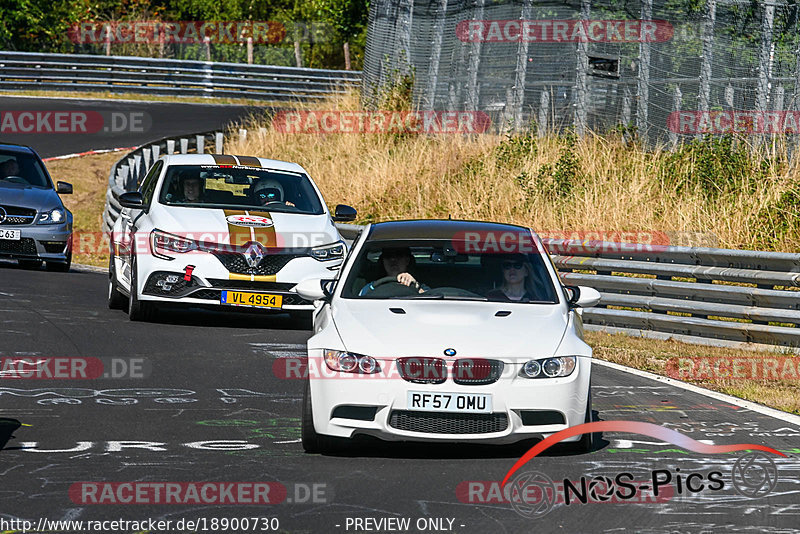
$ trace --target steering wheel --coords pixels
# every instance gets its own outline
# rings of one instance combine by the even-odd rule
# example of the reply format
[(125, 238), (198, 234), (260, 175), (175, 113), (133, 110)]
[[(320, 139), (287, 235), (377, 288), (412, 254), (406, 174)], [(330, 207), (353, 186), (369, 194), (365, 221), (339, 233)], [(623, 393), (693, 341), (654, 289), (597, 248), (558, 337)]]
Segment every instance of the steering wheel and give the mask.
[(1, 179), (8, 181), (12, 183), (26, 184), (28, 183), (26, 179), (22, 177), (13, 175), (11, 175), (3, 178)]
[(401, 284), (398, 281), (396, 276), (386, 276), (375, 281), (371, 283), (373, 289), (386, 284), (390, 283), (394, 283)]

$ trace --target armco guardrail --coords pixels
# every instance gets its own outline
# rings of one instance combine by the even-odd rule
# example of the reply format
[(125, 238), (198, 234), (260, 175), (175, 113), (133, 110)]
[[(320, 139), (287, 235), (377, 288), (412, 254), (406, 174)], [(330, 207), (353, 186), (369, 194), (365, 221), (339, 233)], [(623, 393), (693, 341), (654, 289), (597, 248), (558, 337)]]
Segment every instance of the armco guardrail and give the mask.
[[(800, 254), (692, 247), (652, 246), (597, 242), (586, 242), (544, 239), (565, 284), (594, 287), (602, 294), (598, 307), (582, 310), (585, 329), (664, 339), (672, 338), (690, 343), (747, 348), (769, 348), (800, 353)], [(103, 216), (105, 230), (109, 231), (120, 212), (118, 196), (126, 190), (135, 190), (137, 183), (160, 154), (204, 151), (211, 143), (216, 153), (222, 153), (223, 132), (207, 132), (160, 140), (138, 148), (118, 161), (111, 169), (106, 210)], [(345, 239), (353, 240), (363, 227), (356, 225), (337, 225)], [(246, 135), (246, 130), (239, 130), (239, 136)]]
[(360, 86), (361, 72), (246, 64), (135, 57), (40, 53), (0, 51), (0, 89), (27, 90), (33, 89), (63, 91), (105, 91), (162, 95), (246, 98), (265, 100), (311, 100), (346, 91), (350, 88)]
[(797, 349), (800, 345), (800, 254), (688, 247), (638, 246), (635, 253), (620, 252), (620, 244), (571, 242), (558, 240), (545, 240), (565, 284), (591, 286), (601, 292), (600, 306), (582, 311), (588, 329), (664, 338), (670, 337), (689, 342), (738, 347), (748, 344), (760, 344)]

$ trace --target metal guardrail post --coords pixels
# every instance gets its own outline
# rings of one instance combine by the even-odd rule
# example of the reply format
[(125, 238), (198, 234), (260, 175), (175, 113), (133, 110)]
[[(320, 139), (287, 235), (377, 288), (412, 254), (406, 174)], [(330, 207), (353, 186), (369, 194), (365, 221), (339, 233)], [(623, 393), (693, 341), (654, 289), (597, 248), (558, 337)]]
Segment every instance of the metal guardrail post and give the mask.
[(181, 149), (180, 153), (183, 154), (187, 154), (188, 152), (189, 139), (187, 138), (181, 138), (180, 141), (180, 145)]
[(224, 153), (223, 144), (223, 136), (222, 132), (219, 132), (215, 133), (215, 153), (220, 154)]
[(196, 150), (198, 154), (203, 154), (204, 152), (205, 140), (205, 135), (197, 135), (195, 136), (196, 144)]

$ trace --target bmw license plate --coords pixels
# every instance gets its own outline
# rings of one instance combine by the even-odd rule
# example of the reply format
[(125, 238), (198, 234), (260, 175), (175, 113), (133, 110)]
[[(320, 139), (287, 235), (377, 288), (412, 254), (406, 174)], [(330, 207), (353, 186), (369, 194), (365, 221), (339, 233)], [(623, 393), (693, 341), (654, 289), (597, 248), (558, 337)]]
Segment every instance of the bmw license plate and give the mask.
[(252, 307), (282, 308), (282, 296), (268, 294), (233, 291), (222, 291), (220, 299), (221, 304)]
[(439, 393), (415, 391), (407, 391), (407, 410), (425, 411), (471, 413), (492, 413), (492, 394), (443, 393)]
[(0, 229), (0, 239), (7, 240), (12, 240), (17, 241), (21, 239), (21, 231), (19, 230), (4, 229)]

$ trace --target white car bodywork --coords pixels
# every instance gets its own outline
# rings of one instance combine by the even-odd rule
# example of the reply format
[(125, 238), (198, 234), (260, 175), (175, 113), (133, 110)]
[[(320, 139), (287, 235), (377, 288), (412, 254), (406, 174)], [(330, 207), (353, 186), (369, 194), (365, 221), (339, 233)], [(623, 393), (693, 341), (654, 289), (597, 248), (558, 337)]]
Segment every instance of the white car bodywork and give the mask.
[[(591, 413), (590, 392), (592, 348), (583, 341), (583, 329), (578, 307), (595, 305), (600, 295), (593, 289), (583, 287), (577, 302), (570, 303), (551, 261), (544, 261), (558, 296), (558, 303), (548, 304), (455, 300), (402, 300), (342, 298), (343, 287), (360, 251), (369, 240), (372, 225), (364, 229), (342, 268), (332, 294), (324, 294), (320, 282), (307, 280), (295, 289), (307, 298), (318, 299), (314, 322), (314, 336), (308, 340), (309, 376), (307, 399), (313, 419), (313, 431), (324, 439), (328, 437), (350, 438), (362, 433), (390, 441), (478, 441), (490, 443), (509, 443), (530, 438), (543, 438), (566, 428), (586, 422)], [(497, 431), (482, 433), (458, 433), (439, 431), (429, 424), (414, 428), (415, 423), (392, 424), (393, 412), (429, 417), (446, 425), (448, 414), (411, 410), (409, 395), (411, 391), (428, 393), (491, 394), (491, 414), (505, 414), (507, 426)], [(403, 357), (430, 357), (446, 359), (449, 378), (442, 384), (414, 383), (400, 377), (396, 359)], [(457, 384), (452, 380), (454, 360), (490, 358), (503, 361), (503, 375), (491, 385)], [(325, 367), (323, 351), (330, 349), (371, 356), (377, 360), (385, 376), (357, 374), (333, 371)], [(576, 355), (577, 366), (569, 376), (531, 379), (520, 375), (521, 367), (531, 359)], [(522, 411), (563, 414), (563, 422), (555, 424), (523, 424)], [(334, 412), (345, 413), (350, 406), (375, 408), (374, 418), (367, 420), (336, 416)], [(544, 250), (538, 237), (530, 232), (540, 250)], [(454, 357), (446, 356), (449, 348), (456, 352)], [(469, 419), (469, 415), (456, 414), (458, 418)], [(579, 441), (580, 436), (564, 441)]]
[[(283, 250), (259, 242), (259, 228), (234, 228), (225, 209), (187, 207), (158, 203), (167, 170), (174, 165), (219, 165), (213, 154), (198, 155), (168, 155), (158, 159), (163, 165), (157, 175), (152, 178), (158, 181), (148, 210), (124, 208), (112, 231), (112, 259), (110, 263), (110, 296), (113, 289), (125, 295), (135, 294), (138, 302), (151, 305), (163, 303), (228, 307), (220, 302), (220, 291), (233, 290), (283, 295), (284, 300), (283, 311), (313, 311), (313, 304), (287, 291), (294, 285), (307, 278), (332, 277), (343, 258), (322, 261), (304, 253), (303, 249), (325, 245), (344, 244), (316, 185), (308, 178), (324, 210), (322, 214), (283, 213), (273, 212), (269, 215), (277, 244), (294, 249), (293, 253), (282, 259)], [(223, 255), (210, 252), (207, 248), (186, 253), (170, 253), (172, 260), (153, 253), (151, 233), (155, 230), (232, 248), (233, 232), (252, 232), (248, 244), (255, 243), (255, 249), (249, 251), (242, 245), (240, 252)], [(268, 275), (250, 274), (239, 269), (228, 269), (228, 262), (239, 256), (239, 266), (247, 266), (247, 254), (262, 254), (263, 261), (276, 260), (280, 268)], [(308, 175), (304, 169), (296, 164), (257, 157), (260, 171), (286, 171)], [(147, 282), (154, 273), (172, 273), (171, 281), (178, 277), (178, 282), (156, 288)], [(187, 270), (192, 265), (190, 287), (181, 289)], [(170, 292), (162, 291), (169, 286)]]

